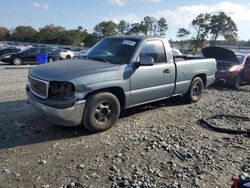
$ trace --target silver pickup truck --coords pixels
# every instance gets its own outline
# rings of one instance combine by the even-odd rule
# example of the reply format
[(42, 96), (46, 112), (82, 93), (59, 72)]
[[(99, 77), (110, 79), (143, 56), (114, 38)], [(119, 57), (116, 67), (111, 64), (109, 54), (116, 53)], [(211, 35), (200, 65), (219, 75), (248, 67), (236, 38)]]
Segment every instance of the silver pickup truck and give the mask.
[(157, 37), (137, 36), (107, 37), (94, 46), (86, 56), (86, 59), (76, 60), (68, 60), (37, 66), (29, 70), (29, 82), (26, 88), (29, 103), (34, 107), (44, 116), (53, 123), (68, 126), (82, 125), (93, 132), (98, 132), (106, 130), (115, 124), (120, 115), (120, 111), (131, 107), (175, 96), (180, 95), (184, 96), (189, 103), (199, 101), (203, 93), (204, 87), (212, 84), (215, 80), (216, 62), (214, 59), (199, 59), (185, 56), (175, 57), (172, 54), (171, 48), (168, 42), (165, 38)]

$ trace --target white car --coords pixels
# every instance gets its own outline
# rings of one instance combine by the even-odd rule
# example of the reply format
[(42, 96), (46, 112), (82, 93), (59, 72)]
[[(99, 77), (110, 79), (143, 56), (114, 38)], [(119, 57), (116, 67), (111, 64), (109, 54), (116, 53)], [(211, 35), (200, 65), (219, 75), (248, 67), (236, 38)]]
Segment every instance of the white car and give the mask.
[(179, 56), (183, 55), (180, 51), (179, 49), (172, 48), (172, 52), (174, 56)]
[(80, 59), (85, 58), (89, 51), (90, 50), (82, 50), (79, 52), (75, 53), (73, 58), (76, 59)]
[(64, 49), (60, 49), (59, 54), (59, 58), (62, 59), (70, 59), (74, 57), (74, 52), (69, 50)]

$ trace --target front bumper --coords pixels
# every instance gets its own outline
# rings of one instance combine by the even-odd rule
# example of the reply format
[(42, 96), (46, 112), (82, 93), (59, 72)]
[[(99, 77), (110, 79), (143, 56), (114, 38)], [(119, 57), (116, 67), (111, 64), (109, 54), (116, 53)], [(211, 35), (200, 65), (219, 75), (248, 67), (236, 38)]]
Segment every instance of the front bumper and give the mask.
[(1, 62), (8, 63), (12, 63), (12, 59), (10, 58), (5, 58), (1, 57), (0, 60)]
[(239, 74), (238, 72), (234, 72), (222, 71), (217, 71), (215, 77), (216, 77), (216, 81), (230, 82), (234, 82)]
[(33, 99), (35, 98), (30, 96), (31, 95), (33, 95), (27, 87), (26, 91), (27, 97), (28, 102), (39, 112), (40, 112), (41, 116), (48, 120), (49, 121), (55, 124), (66, 126), (76, 126), (81, 124), (83, 114), (86, 101), (84, 100), (82, 100), (76, 101), (74, 105), (68, 108), (59, 109), (44, 105)]

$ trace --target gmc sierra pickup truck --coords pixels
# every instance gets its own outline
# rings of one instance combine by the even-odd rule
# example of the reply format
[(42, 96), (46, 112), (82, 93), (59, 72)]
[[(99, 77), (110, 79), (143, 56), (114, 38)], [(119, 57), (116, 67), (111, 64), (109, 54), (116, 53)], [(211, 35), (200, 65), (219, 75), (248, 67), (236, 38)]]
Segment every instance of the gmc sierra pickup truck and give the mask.
[(29, 81), (26, 88), (29, 103), (34, 107), (44, 116), (53, 123), (66, 126), (73, 126), (81, 124), (92, 132), (98, 132), (106, 130), (114, 125), (119, 117), (121, 110), (147, 103), (179, 95), (184, 96), (189, 103), (196, 102), (200, 99), (203, 93), (204, 87), (211, 85), (215, 81), (216, 63), (215, 59), (200, 59), (182, 56), (178, 57), (174, 57), (170, 46), (168, 42), (165, 38), (158, 37), (136, 36), (117, 36), (103, 39), (90, 50), (85, 59), (75, 60), (67, 60), (50, 64), (39, 65), (30, 69), (28, 77)]

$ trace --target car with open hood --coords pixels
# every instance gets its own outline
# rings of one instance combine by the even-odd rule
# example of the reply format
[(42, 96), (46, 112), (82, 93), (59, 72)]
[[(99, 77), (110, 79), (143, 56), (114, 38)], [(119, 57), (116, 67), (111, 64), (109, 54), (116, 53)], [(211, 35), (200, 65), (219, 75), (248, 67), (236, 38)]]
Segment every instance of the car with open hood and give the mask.
[(215, 75), (216, 81), (219, 82), (223, 82), (228, 84), (238, 90), (242, 82), (245, 82), (250, 83), (250, 54), (246, 53), (235, 53), (234, 51), (224, 48), (215, 46), (211, 46), (202, 49), (202, 54), (203, 52), (204, 57), (211, 58), (215, 58), (217, 63), (217, 71)]

